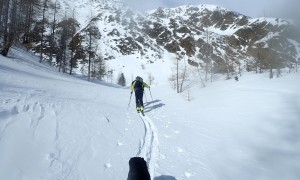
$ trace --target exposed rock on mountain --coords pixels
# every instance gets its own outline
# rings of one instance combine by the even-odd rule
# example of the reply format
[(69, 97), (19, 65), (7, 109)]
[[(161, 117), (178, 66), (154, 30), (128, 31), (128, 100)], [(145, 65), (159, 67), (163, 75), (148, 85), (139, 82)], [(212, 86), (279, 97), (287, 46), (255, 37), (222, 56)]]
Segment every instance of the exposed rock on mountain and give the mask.
[[(208, 5), (202, 5), (194, 6), (190, 5), (173, 8), (161, 8), (142, 14), (133, 11), (118, 0), (112, 1), (94, 1), (91, 3), (93, 8), (93, 22), (98, 26), (102, 36), (98, 43), (102, 46), (101, 50), (105, 57), (114, 57), (126, 55), (136, 55), (141, 58), (152, 62), (162, 58), (165, 53), (179, 54), (181, 58), (186, 58), (191, 65), (212, 66), (213, 72), (224, 72), (230, 62), (231, 69), (241, 66), (246, 69), (251, 70), (258, 68), (264, 69), (286, 67), (293, 67), (300, 57), (300, 39), (295, 34), (292, 21), (275, 18), (256, 18), (254, 19), (218, 6)], [(89, 19), (87, 18), (85, 23), (81, 23), (81, 26), (88, 26)], [(77, 8), (83, 7), (85, 3), (81, 3), (81, 6), (77, 5)]]

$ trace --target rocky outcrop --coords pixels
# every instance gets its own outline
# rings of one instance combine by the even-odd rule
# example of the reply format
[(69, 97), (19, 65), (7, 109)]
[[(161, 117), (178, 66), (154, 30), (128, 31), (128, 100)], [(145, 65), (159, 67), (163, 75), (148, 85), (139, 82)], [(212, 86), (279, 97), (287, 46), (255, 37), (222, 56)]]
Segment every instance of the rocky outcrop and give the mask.
[[(254, 64), (250, 62), (259, 59), (263, 68), (275, 68), (287, 66), (292, 66), (299, 56), (300, 48), (300, 36), (296, 35), (297, 31), (293, 29), (293, 24), (286, 20), (271, 18), (262, 18), (254, 19), (220, 7), (207, 5), (191, 6), (193, 5), (182, 6), (175, 8), (159, 8), (146, 14), (138, 14), (127, 8), (119, 8), (105, 9), (106, 5), (99, 5), (101, 12), (92, 21), (99, 21), (99, 29), (105, 34), (103, 38), (108, 37), (108, 40), (104, 40), (112, 49), (122, 55), (139, 54), (143, 57), (148, 58), (155, 57), (155, 59), (161, 58), (163, 53), (177, 53), (190, 59), (189, 64), (194, 65), (204, 64), (208, 61), (213, 62), (214, 72), (224, 72), (226, 61), (230, 61), (231, 66), (235, 67), (243, 63)], [(106, 52), (107, 57), (114, 53)]]

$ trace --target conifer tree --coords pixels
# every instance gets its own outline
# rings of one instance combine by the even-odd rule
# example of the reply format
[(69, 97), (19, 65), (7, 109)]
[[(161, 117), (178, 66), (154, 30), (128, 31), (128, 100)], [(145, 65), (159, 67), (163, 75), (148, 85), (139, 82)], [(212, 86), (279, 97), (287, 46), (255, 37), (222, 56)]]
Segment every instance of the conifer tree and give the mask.
[(9, 50), (12, 44), (12, 42), (13, 41), (9, 40), (9, 31), (8, 24), (9, 20), (10, 4), (10, 0), (4, 0), (2, 1), (1, 14), (1, 35), (3, 38), (3, 43), (1, 51), (1, 53), (3, 56), (7, 56)]
[(66, 17), (64, 20), (57, 24), (60, 29), (59, 32), (60, 32), (59, 47), (59, 52), (57, 58), (57, 62), (59, 65), (59, 71), (61, 71), (64, 73), (66, 73), (67, 69), (67, 60), (70, 54), (68, 54), (68, 46), (69, 44), (72, 40), (73, 36), (72, 36), (73, 34), (79, 26), (79, 24), (75, 19), (71, 18), (66, 19)]
[(55, 35), (56, 25), (56, 21), (57, 5), (57, 0), (55, 2), (55, 3), (50, 5), (50, 7), (52, 7), (54, 12), (53, 13), (53, 20), (51, 24), (51, 31), (49, 41), (49, 62), (50, 66), (52, 64), (53, 54), (55, 54), (55, 52), (58, 52), (54, 50), (56, 49), (55, 42)]
[(73, 69), (78, 67), (78, 60), (83, 59), (84, 59), (85, 55), (84, 56), (84, 51), (82, 45), (83, 36), (80, 35), (80, 33), (77, 33), (72, 39), (69, 44), (69, 46), (68, 46), (71, 51), (70, 67), (69, 72), (70, 76), (72, 73)]
[(124, 74), (125, 73), (121, 73), (118, 80), (118, 85), (122, 86), (126, 86), (126, 80)]
[(95, 42), (96, 40), (101, 38), (101, 34), (97, 26), (91, 24), (85, 29), (86, 35), (88, 42), (87, 48), (86, 50), (88, 53), (88, 79), (90, 82), (91, 72), (91, 63), (92, 59), (96, 57), (95, 55), (96, 53), (97, 45), (96, 45), (97, 43)]

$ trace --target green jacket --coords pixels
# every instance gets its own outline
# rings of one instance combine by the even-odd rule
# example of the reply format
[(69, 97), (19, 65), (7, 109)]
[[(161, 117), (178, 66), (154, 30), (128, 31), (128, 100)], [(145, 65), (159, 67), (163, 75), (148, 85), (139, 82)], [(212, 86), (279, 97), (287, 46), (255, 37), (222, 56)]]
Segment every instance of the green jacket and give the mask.
[[(135, 86), (137, 81), (135, 79), (132, 83), (131, 89), (131, 93), (135, 88)], [(150, 86), (144, 82), (142, 84), (142, 88), (143, 90), (146, 86), (146, 88), (150, 88)]]

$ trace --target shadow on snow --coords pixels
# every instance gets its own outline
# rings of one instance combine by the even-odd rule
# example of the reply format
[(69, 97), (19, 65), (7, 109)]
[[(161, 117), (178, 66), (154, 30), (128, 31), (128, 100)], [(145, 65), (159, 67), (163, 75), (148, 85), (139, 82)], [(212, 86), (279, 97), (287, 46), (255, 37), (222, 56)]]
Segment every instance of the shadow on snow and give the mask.
[(161, 107), (165, 105), (166, 104), (164, 104), (160, 102), (162, 100), (153, 100), (155, 101), (146, 102), (145, 104), (145, 108), (144, 112), (149, 112), (153, 110)]
[(176, 180), (176, 178), (172, 176), (162, 175), (163, 176), (155, 177), (154, 180)]

